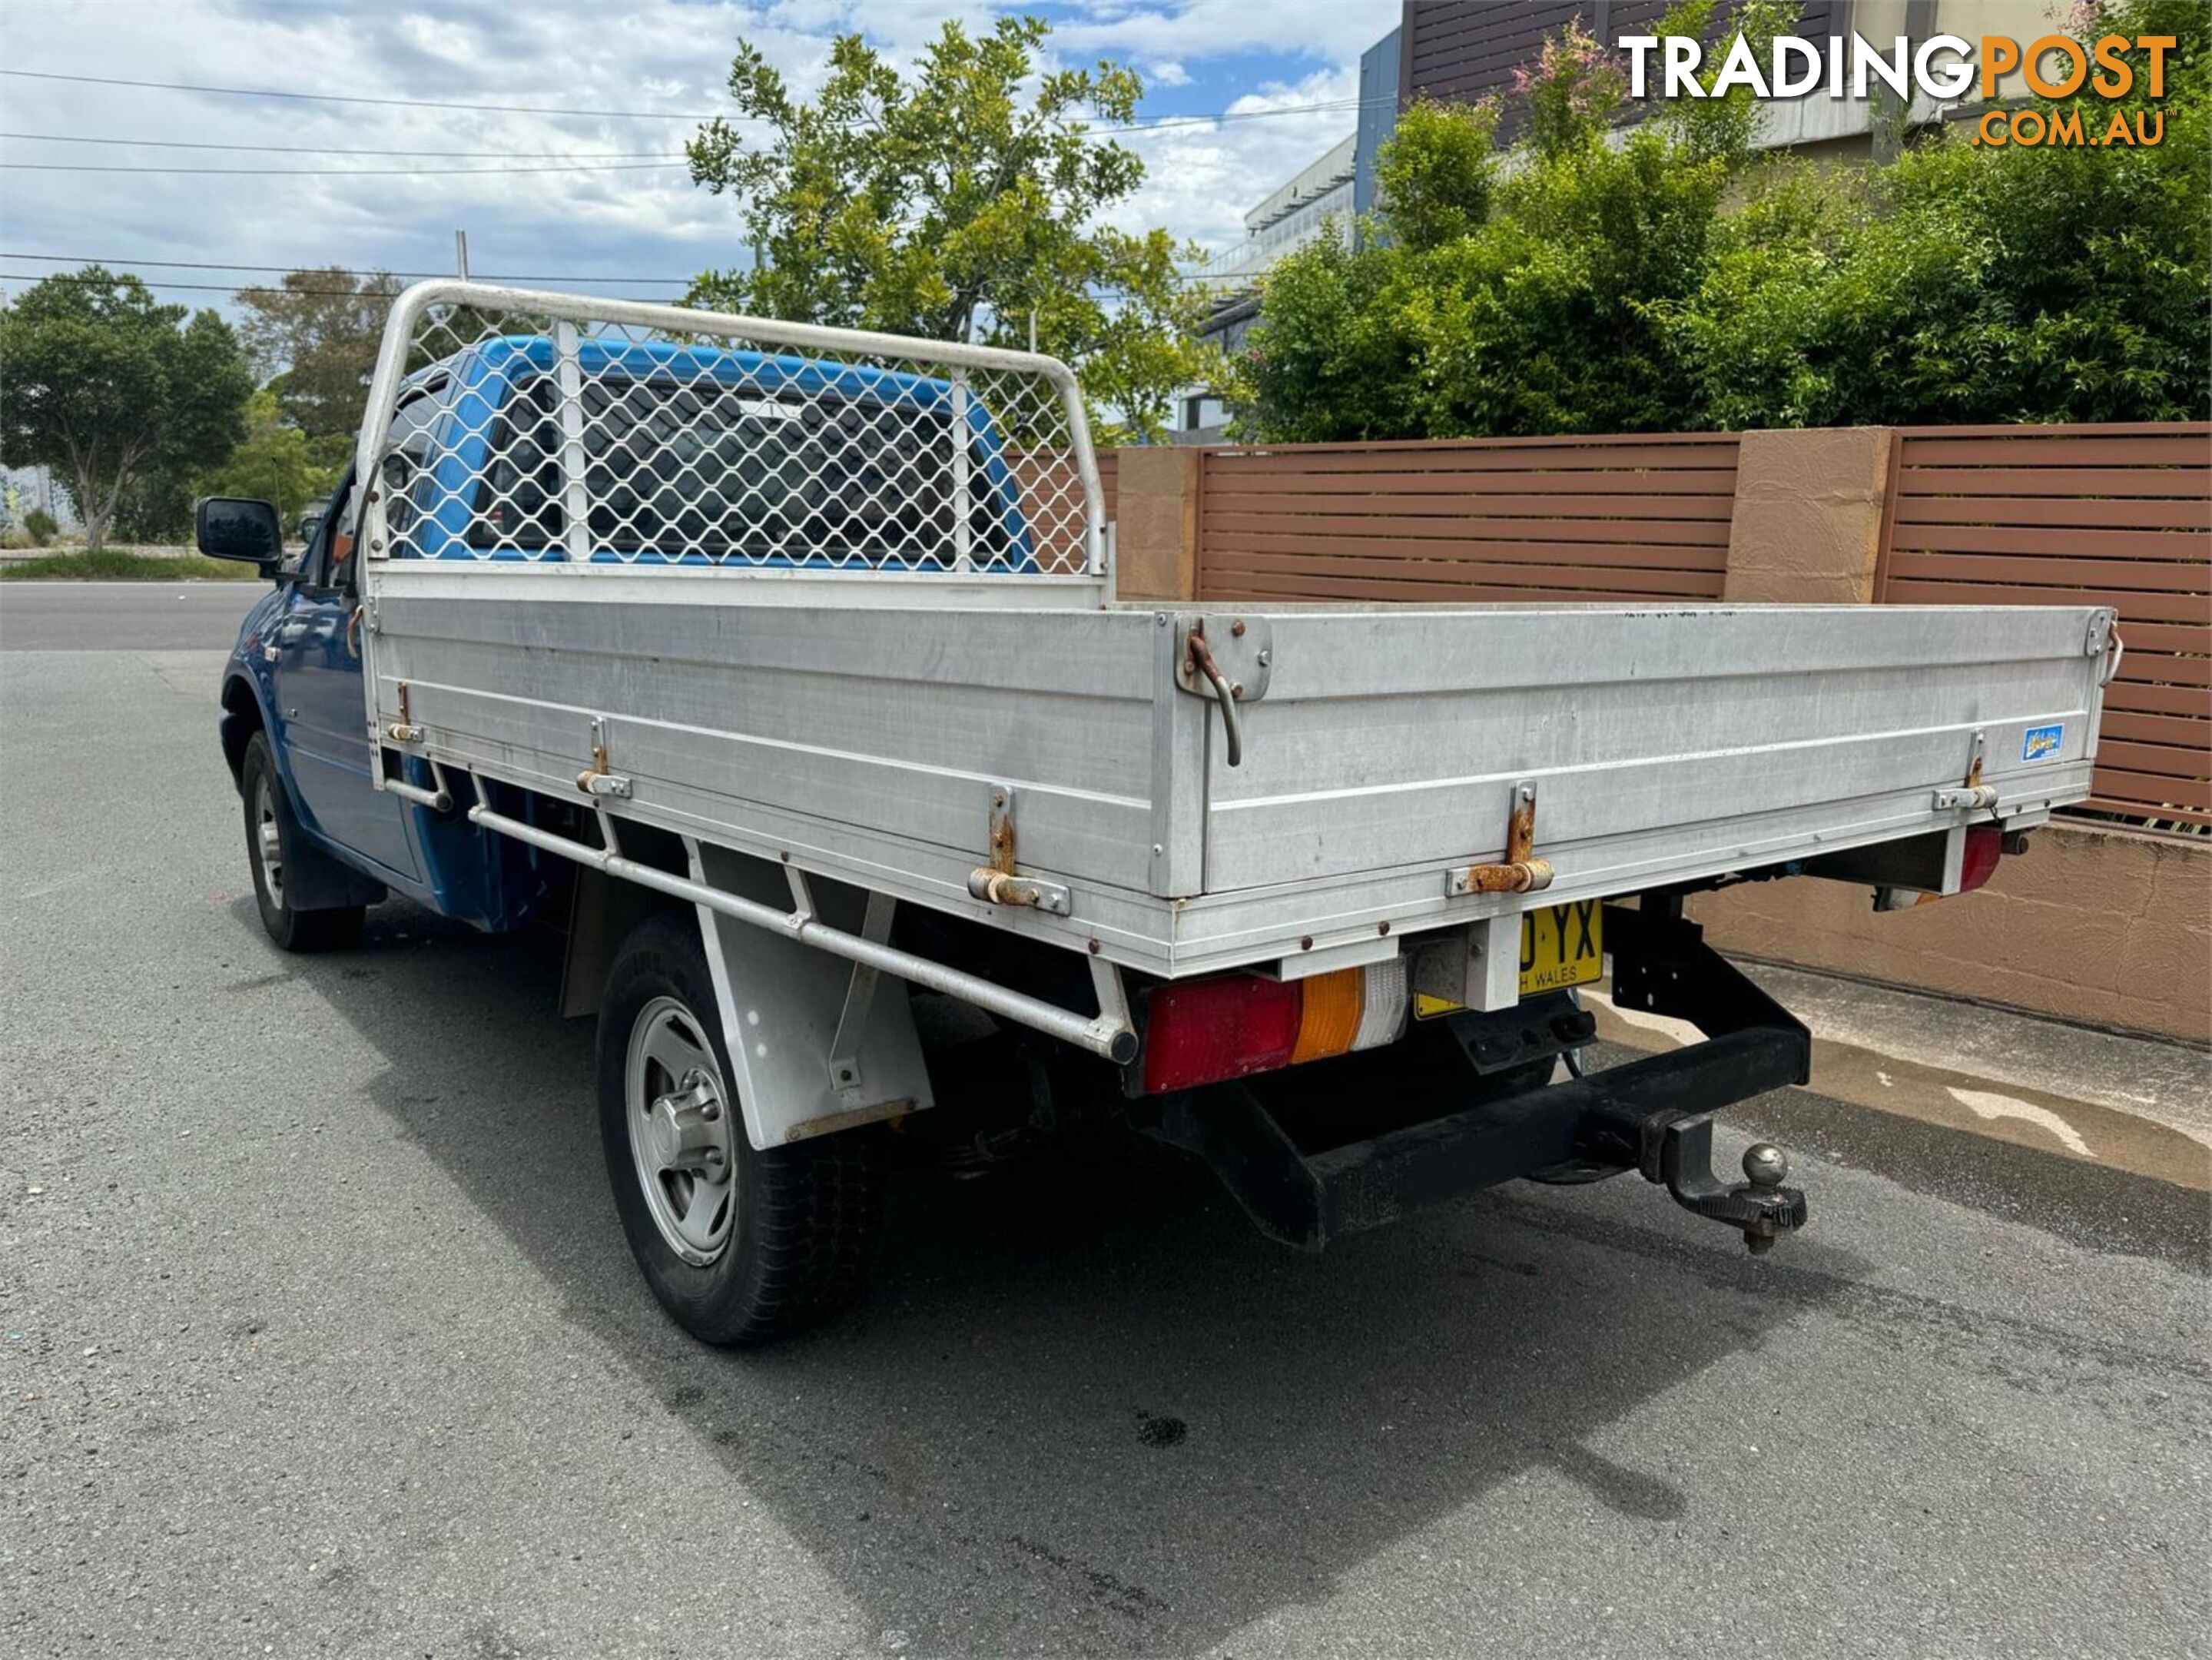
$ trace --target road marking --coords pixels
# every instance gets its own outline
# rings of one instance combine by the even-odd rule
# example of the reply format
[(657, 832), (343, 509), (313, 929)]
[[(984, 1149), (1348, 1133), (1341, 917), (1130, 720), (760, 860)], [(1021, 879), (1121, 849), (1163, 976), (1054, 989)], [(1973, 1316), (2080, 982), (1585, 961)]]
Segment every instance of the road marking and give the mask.
[(24, 900), (34, 900), (82, 885), (93, 879), (100, 873), (96, 870), (81, 872), (67, 876), (42, 886), (24, 891), (17, 897)]
[(1678, 1045), (1690, 1045), (1705, 1042), (1704, 1033), (1692, 1023), (1675, 1018), (1625, 1007), (1617, 1003), (1608, 994), (1587, 987), (1582, 988), (1584, 999), (1605, 1007), (1626, 1024), (1664, 1036)]
[(2009, 1096), (1994, 1092), (1948, 1086), (1948, 1094), (1987, 1122), (2007, 1117), (2024, 1120), (2049, 1132), (2073, 1153), (2087, 1159), (2095, 1157), (2081, 1134), (2065, 1119), (2051, 1110)]

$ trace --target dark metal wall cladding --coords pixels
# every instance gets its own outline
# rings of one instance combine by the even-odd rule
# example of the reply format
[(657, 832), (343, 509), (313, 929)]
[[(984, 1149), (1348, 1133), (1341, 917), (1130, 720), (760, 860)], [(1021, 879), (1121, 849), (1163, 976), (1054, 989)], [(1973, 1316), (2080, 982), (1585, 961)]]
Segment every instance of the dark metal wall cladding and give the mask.
[[(1671, 0), (1407, 0), (1402, 16), (1400, 106), (1419, 97), (1464, 103), (1510, 90), (1515, 70), (1534, 64), (1545, 40), (1575, 21), (1613, 46), (1625, 35), (1651, 33)], [(1822, 38), (1844, 25), (1849, 0), (1804, 0), (1795, 32), (1808, 38)], [(1715, 29), (1723, 26), (1731, 6), (1725, 0), (1716, 10)], [(1503, 131), (1509, 136), (1519, 123), (1518, 112), (1508, 110)]]

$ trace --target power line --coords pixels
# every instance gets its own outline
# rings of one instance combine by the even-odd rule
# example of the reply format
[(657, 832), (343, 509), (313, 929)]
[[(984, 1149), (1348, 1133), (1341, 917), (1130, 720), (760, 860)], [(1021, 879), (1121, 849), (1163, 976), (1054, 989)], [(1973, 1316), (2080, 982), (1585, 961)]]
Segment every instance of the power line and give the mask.
[[(137, 278), (145, 287), (156, 289), (225, 293), (259, 293), (345, 298), (386, 298), (356, 288), (317, 288), (264, 283), (227, 283)], [(569, 276), (562, 277), (483, 278), (478, 280), (568, 283), (613, 283), (690, 287), (693, 277), (610, 277)], [(40, 273), (0, 272), (0, 282), (38, 283), (43, 282), (84, 283), (100, 280), (79, 272)], [(443, 277), (453, 273), (392, 272), (385, 275), (409, 277)], [(114, 277), (137, 277), (137, 272), (116, 271)]]
[[(513, 113), (602, 119), (678, 120), (690, 122), (759, 120), (765, 119), (719, 112), (704, 114), (661, 111), (609, 110), (378, 97), (169, 82), (0, 68), (0, 76), (124, 88), (392, 107), (430, 108), (482, 113)], [(1356, 96), (1251, 111), (1209, 112), (1161, 117), (1091, 126), (1086, 132), (1103, 136), (1358, 109), (1370, 104), (1396, 103), (1395, 94), (1366, 100)]]
[(301, 168), (253, 167), (215, 168), (191, 167), (20, 162), (0, 161), (0, 171), (46, 171), (87, 173), (188, 175), (207, 177), (443, 177), (497, 174), (538, 174), (556, 173), (670, 171), (687, 166), (684, 162), (580, 163), (495, 167), (434, 168)]
[[(427, 271), (395, 270), (384, 267), (347, 267), (323, 263), (295, 265), (71, 256), (0, 249), (0, 258), (69, 265), (120, 267), (140, 265), (167, 269), (287, 274), (295, 271), (336, 271), (357, 277), (372, 276), (424, 278), (453, 277), (451, 270)], [(648, 284), (690, 282), (689, 277), (594, 276), (591, 277), (482, 273), (478, 280), (511, 282), (623, 282)]]
[[(356, 289), (270, 289), (246, 285), (242, 288), (229, 284), (139, 279), (145, 288), (165, 290), (220, 292), (270, 292), (331, 297), (373, 298)], [(78, 273), (26, 273), (0, 272), (0, 283), (81, 283), (100, 280)], [(117, 272), (116, 277), (137, 276), (132, 272)]]
[[(137, 277), (143, 286), (157, 290), (238, 294), (263, 294), (357, 299), (386, 297), (353, 288), (310, 288), (276, 284), (203, 283)], [(659, 277), (532, 276), (484, 274), (473, 280), (556, 284), (588, 283), (690, 287), (696, 278), (687, 277)], [(99, 281), (81, 272), (34, 273), (0, 272), (0, 283), (85, 283)], [(1086, 284), (1092, 293), (1103, 295), (1125, 295), (1133, 291), (1121, 285)], [(376, 274), (404, 277), (446, 277), (452, 272), (386, 271)], [(1172, 273), (1170, 280), (1178, 283), (1209, 280), (1196, 273)], [(231, 268), (265, 271), (292, 268), (257, 266)], [(139, 261), (144, 265), (179, 265), (185, 262)], [(113, 277), (137, 277), (137, 272), (119, 271)], [(0, 255), (3, 258), (38, 258), (46, 256)]]
[(584, 152), (352, 149), (332, 147), (231, 143), (0, 131), (0, 140), (215, 151), (447, 159), (502, 159), (521, 161), (683, 161), (685, 157), (665, 152)]
[(376, 97), (172, 82), (0, 68), (0, 76), (76, 83), (215, 94), (396, 107), (434, 108), (480, 112), (517, 113), (611, 119), (701, 121), (713, 119), (714, 116), (670, 112), (580, 109), (556, 106), (514, 106), (446, 100)]

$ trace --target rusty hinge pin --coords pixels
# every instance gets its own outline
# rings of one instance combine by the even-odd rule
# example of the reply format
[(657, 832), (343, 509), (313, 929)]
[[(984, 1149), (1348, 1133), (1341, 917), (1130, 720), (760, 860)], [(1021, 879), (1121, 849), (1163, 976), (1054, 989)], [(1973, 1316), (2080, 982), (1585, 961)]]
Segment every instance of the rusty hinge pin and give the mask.
[(1467, 891), (1470, 892), (1530, 892), (1549, 888), (1554, 878), (1554, 871), (1549, 860), (1534, 859), (1502, 864), (1480, 865), (1471, 867), (1467, 875)]

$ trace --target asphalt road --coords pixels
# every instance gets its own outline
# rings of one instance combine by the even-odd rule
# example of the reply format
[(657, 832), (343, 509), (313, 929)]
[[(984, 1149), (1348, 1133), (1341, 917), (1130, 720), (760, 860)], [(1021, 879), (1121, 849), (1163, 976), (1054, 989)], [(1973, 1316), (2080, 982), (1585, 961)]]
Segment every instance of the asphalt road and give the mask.
[(16, 581), (0, 582), (0, 650), (227, 650), (246, 610), (267, 590), (264, 583), (247, 581), (185, 581), (174, 583)]
[(210, 653), (0, 656), (0, 767), (9, 798), (0, 877), (0, 1651), (13, 1655), (1213, 1654), (2172, 1656), (2204, 1652), (2212, 1627), (2212, 1402), (2202, 1195), (1794, 1091), (1740, 1116), (1790, 1143), (1814, 1204), (1814, 1229), (1760, 1260), (1639, 1183), (1504, 1190), (1303, 1259), (1254, 1237), (1204, 1176), (1163, 1153), (1097, 1148), (1018, 1183), (904, 1182), (873, 1299), (827, 1331), (751, 1357), (702, 1348), (663, 1319), (637, 1280), (607, 1202), (588, 1093), (589, 1029), (552, 1015), (558, 964), (538, 939), (489, 940), (397, 906), (376, 916), (363, 950), (318, 961), (276, 954), (254, 921), (236, 804), (214, 745)]

